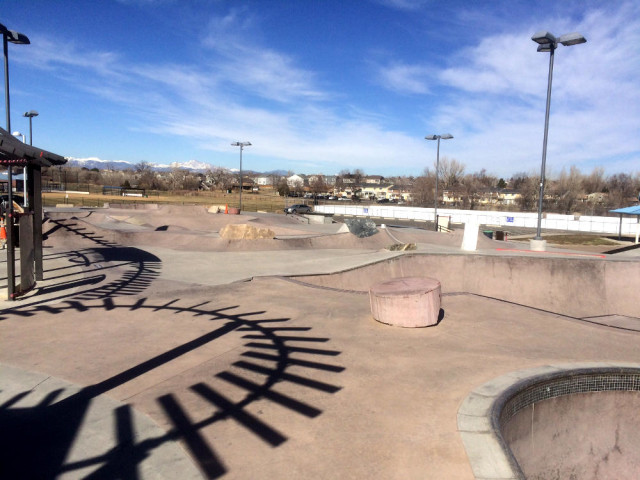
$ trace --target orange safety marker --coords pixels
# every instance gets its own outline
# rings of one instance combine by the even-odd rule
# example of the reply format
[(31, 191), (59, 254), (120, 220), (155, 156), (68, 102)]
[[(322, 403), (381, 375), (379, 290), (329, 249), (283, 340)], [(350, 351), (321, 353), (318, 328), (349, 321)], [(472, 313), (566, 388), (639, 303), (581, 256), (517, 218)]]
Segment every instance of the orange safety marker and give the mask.
[(7, 235), (5, 226), (3, 225), (1, 226), (0, 227), (0, 240), (5, 240), (7, 239)]
[(226, 204), (225, 207), (225, 212), (223, 213), (228, 214), (228, 204)]

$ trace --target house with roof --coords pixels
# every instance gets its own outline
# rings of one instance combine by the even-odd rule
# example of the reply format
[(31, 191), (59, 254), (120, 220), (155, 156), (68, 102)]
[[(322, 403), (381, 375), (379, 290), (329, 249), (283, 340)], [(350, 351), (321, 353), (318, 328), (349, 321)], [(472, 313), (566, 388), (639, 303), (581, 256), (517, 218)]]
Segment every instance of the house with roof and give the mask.
[(301, 189), (303, 186), (304, 188), (305, 180), (302, 176), (295, 174), (288, 177), (287, 178), (287, 184), (289, 187), (294, 189), (297, 188)]
[(335, 175), (324, 175), (325, 183), (329, 186), (335, 186), (337, 180), (337, 176)]
[(453, 188), (455, 189), (444, 189), (442, 192), (442, 202), (447, 205), (451, 206), (460, 205), (463, 203), (464, 193), (461, 189)]
[(347, 174), (340, 176), (340, 178), (343, 184), (351, 185), (355, 185), (357, 182), (357, 178), (355, 175), (351, 174)]
[(517, 190), (504, 188), (506, 189), (500, 189), (498, 193), (498, 202), (503, 205), (515, 205), (521, 196), (521, 195)]
[(274, 175), (258, 175), (253, 178), (255, 185), (262, 186), (269, 186), (274, 185), (276, 180)]
[(362, 196), (366, 198), (385, 199), (391, 199), (391, 191), (390, 189), (394, 186), (391, 184), (381, 184), (370, 183), (362, 185)]
[(389, 199), (394, 201), (398, 201), (411, 202), (412, 200), (412, 195), (411, 186), (405, 185), (400, 185), (396, 184), (389, 187)]
[(363, 184), (372, 184), (379, 185), (383, 183), (384, 182), (384, 178), (383, 176), (375, 175), (368, 175), (370, 176), (366, 176), (363, 180)]

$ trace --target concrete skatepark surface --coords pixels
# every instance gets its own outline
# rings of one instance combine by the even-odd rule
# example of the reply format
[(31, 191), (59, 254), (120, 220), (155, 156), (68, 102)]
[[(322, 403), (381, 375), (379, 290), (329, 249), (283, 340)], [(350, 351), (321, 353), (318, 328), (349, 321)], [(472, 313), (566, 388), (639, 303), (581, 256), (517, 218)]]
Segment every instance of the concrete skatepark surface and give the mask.
[[(604, 259), (566, 250), (552, 250), (544, 254), (523, 251), (522, 245), (479, 237), (478, 252), (461, 253), (462, 233), (442, 234), (416, 229), (389, 229), (362, 240), (340, 230), (337, 224), (310, 225), (298, 216), (255, 214), (208, 214), (204, 208), (160, 207), (142, 210), (106, 209), (49, 212), (45, 226), (45, 278), (31, 294), (16, 302), (2, 302), (0, 316), (0, 420), (6, 427), (0, 447), (0, 468), (36, 478), (115, 478), (127, 471), (130, 478), (355, 478), (475, 478), (457, 427), (456, 412), (469, 392), (488, 380), (514, 370), (553, 363), (605, 361), (640, 364), (640, 314), (622, 297), (614, 297), (615, 282), (606, 272), (624, 272), (626, 282), (638, 287), (638, 257)], [(435, 327), (402, 330), (373, 321), (366, 292), (368, 282), (385, 280), (409, 267), (427, 269), (424, 275), (449, 280), (472, 270), (475, 275), (450, 287), (442, 280), (444, 319)], [(555, 278), (569, 261), (612, 283), (608, 291), (598, 291), (595, 286), (542, 296), (529, 293), (540, 286), (521, 277), (506, 299), (499, 295), (510, 279), (494, 280), (523, 260), (544, 265), (528, 271)], [(276, 233), (276, 239), (227, 241), (216, 233), (230, 222), (267, 226)], [(415, 252), (392, 252), (384, 248), (396, 242), (417, 243)], [(67, 425), (58, 433), (46, 424)], [(574, 265), (573, 276), (582, 274)]]
[(542, 479), (561, 478), (594, 479), (599, 478), (631, 479), (640, 477), (640, 458), (637, 447), (640, 443), (640, 396), (639, 392), (618, 391), (612, 392), (583, 393), (563, 396), (540, 402), (520, 412), (505, 428), (505, 437), (527, 478), (538, 478)]

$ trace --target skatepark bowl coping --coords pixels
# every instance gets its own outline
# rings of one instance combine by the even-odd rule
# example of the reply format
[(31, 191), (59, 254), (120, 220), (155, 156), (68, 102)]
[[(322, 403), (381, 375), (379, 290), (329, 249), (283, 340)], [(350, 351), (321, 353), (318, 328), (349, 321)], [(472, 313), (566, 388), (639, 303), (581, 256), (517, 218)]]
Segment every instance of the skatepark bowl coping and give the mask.
[(640, 418), (637, 413), (640, 407), (640, 367), (629, 365), (615, 365), (602, 363), (549, 366), (514, 372), (486, 383), (470, 394), (462, 404), (458, 413), (458, 425), (476, 478), (509, 479), (606, 478), (640, 478), (640, 453), (636, 447), (640, 442)]

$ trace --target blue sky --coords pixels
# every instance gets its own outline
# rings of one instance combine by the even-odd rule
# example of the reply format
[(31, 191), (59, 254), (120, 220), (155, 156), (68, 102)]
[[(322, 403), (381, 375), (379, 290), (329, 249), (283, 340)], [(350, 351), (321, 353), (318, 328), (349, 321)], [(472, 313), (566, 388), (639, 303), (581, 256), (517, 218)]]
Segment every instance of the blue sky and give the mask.
[(549, 54), (539, 53), (530, 38), (538, 30), (548, 30), (558, 35), (579, 30), (588, 40), (586, 44), (556, 49), (547, 166), (552, 175), (575, 164), (584, 174), (599, 166), (609, 173), (640, 171), (640, 1), (576, 1), (286, 0), (31, 0), (3, 0), (0, 23), (29, 36), (32, 45), (9, 45), (12, 129), (28, 134), (28, 122), (21, 113), (34, 109), (41, 114), (33, 120), (34, 145), (68, 157), (160, 163), (197, 161), (236, 169), (239, 153), (230, 143), (239, 140), (253, 143), (244, 151), (243, 168), (259, 171), (282, 169), (302, 173), (332, 173), (359, 168), (372, 175), (418, 175), (435, 162), (436, 144), (423, 139), (428, 134), (452, 133), (454, 139), (441, 142), (441, 157), (457, 158), (471, 172), (483, 169), (504, 178), (519, 172), (540, 172)]

